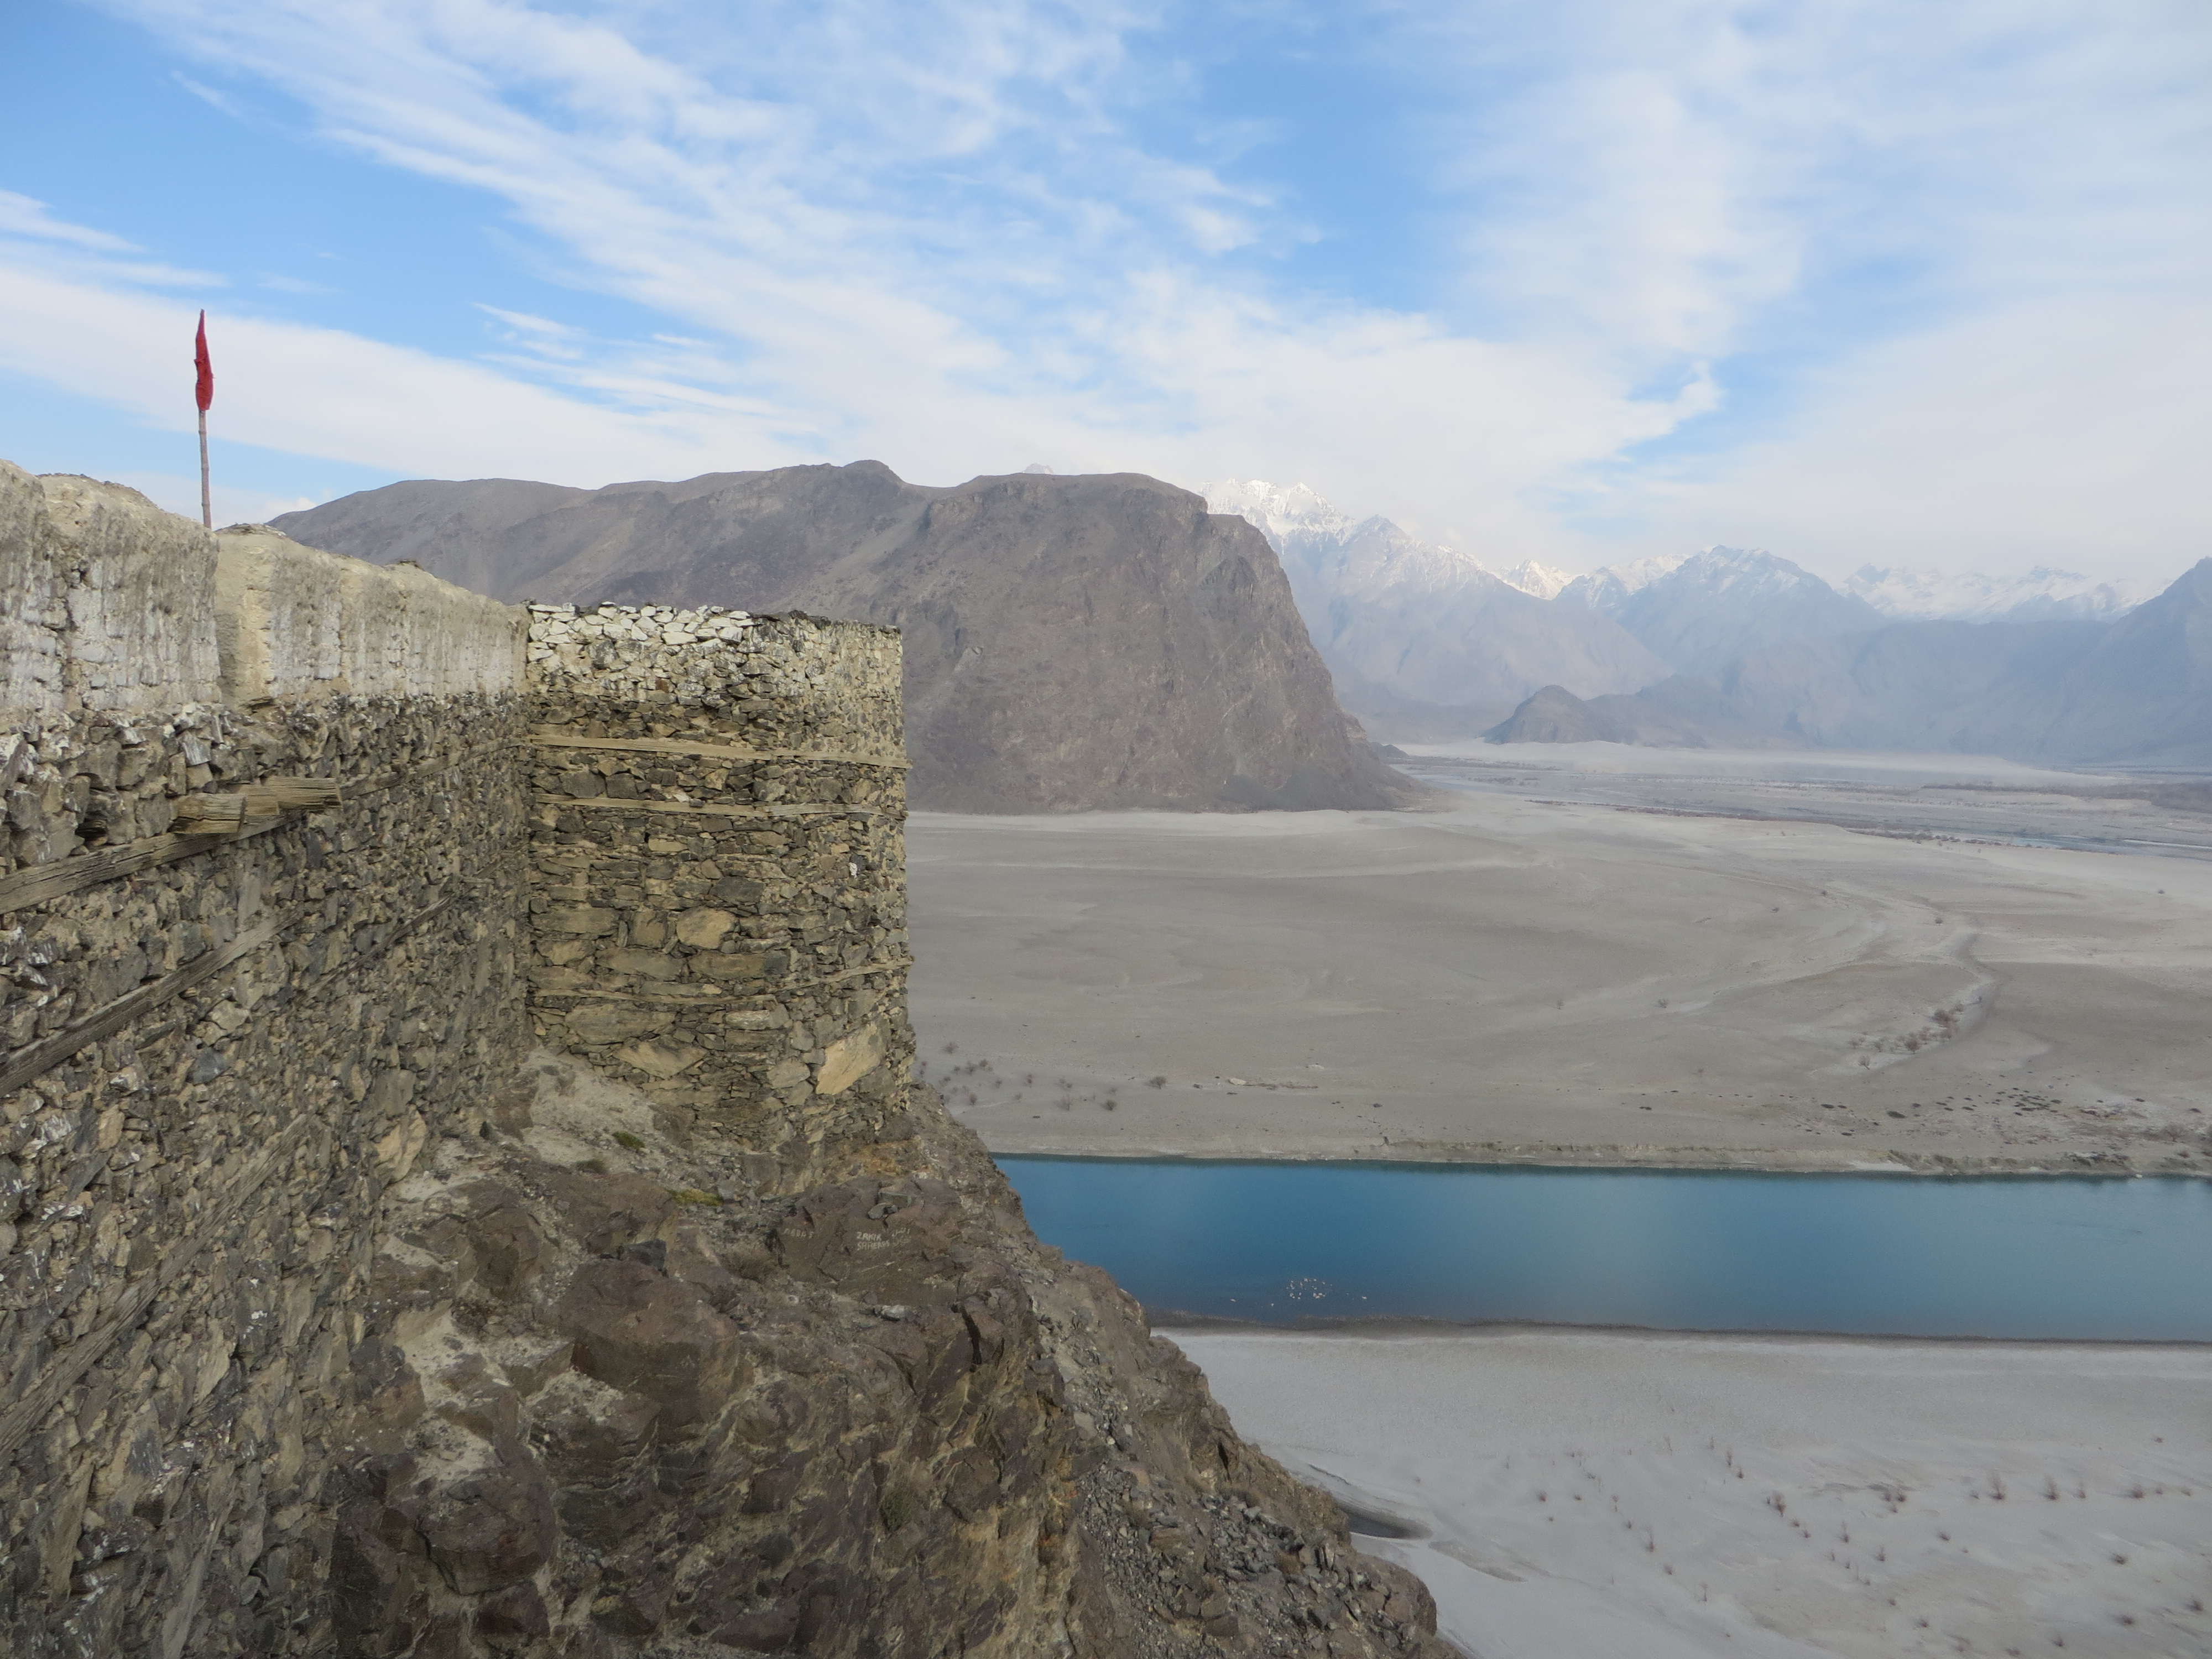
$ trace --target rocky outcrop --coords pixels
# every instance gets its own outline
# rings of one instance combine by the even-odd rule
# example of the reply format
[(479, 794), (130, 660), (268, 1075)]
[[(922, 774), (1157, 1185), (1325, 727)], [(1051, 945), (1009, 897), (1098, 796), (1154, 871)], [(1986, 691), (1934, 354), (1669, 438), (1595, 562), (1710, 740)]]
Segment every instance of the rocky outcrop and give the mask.
[(501, 598), (801, 611), (898, 625), (904, 637), (907, 727), (915, 805), (950, 810), (1066, 811), (1102, 808), (1379, 807), (1407, 803), (1420, 793), (1349, 735), (1273, 550), (1243, 520), (1209, 514), (1202, 498), (1141, 475), (985, 477), (951, 489), (909, 485), (878, 463), (860, 462), (568, 492), (502, 481), (391, 485), (279, 520), (282, 528), (310, 544), (377, 561), (414, 556), (431, 571)]
[(387, 1199), (379, 1223), (369, 1332), (356, 1352), (353, 1450), (335, 1475), (331, 1638), (343, 1656), (708, 1654), (1102, 1656), (1315, 1654), (1443, 1657), (1426, 1590), (1403, 1571), (1356, 1553), (1335, 1506), (1238, 1440), (1198, 1375), (1104, 1276), (1036, 1243), (996, 1167), (924, 1089), (889, 1133), (829, 1146), (797, 1191), (748, 1182), (742, 1158), (673, 1137), (649, 1100), (567, 1059), (541, 1054), (477, 1137), (452, 1137)]
[(1610, 723), (1594, 712), (1589, 704), (1559, 685), (1548, 685), (1530, 695), (1507, 720), (1482, 734), (1492, 743), (1571, 743), (1624, 740), (1620, 732)]

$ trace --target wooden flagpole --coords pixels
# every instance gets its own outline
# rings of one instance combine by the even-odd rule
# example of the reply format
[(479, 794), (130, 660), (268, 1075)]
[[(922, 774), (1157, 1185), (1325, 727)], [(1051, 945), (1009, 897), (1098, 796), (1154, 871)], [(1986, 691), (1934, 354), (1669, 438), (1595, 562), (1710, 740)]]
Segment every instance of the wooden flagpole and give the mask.
[(212, 531), (211, 493), (206, 416), (211, 405), (214, 389), (214, 378), (206, 340), (205, 310), (200, 312), (195, 345), (195, 399), (198, 413), (198, 421), (200, 455), (204, 527)]

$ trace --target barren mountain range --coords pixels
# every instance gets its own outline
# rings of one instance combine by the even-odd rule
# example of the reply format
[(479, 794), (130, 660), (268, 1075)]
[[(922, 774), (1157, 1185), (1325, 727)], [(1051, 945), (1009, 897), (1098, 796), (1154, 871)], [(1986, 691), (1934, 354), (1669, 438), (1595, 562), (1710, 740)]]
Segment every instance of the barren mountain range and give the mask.
[(949, 811), (1064, 811), (1101, 808), (1376, 807), (1407, 801), (1418, 790), (1376, 758), (1338, 706), (1274, 553), (1260, 533), (1237, 519), (1210, 514), (1201, 497), (1140, 475), (984, 477), (951, 489), (911, 485), (877, 462), (617, 484), (592, 491), (507, 480), (401, 483), (282, 518), (276, 526), (305, 544), (385, 563), (410, 557), (437, 575), (504, 599), (727, 605), (763, 612), (797, 610), (897, 624), (904, 633), (908, 743), (915, 804)]
[(1869, 632), (1797, 640), (1744, 656), (1715, 676), (1675, 676), (1633, 695), (1578, 699), (1558, 685), (1544, 688), (1492, 733), (1500, 741), (1608, 740), (1643, 744), (1952, 750), (2065, 763), (2100, 763), (2188, 769), (2212, 765), (2212, 559), (2203, 560), (2160, 594), (2112, 622), (1893, 622)]
[(2063, 571), (1996, 580), (1865, 567), (1838, 589), (1771, 552), (1722, 547), (1644, 559), (1571, 579), (1530, 562), (1502, 573), (1376, 516), (1354, 522), (1309, 489), (1250, 481), (1207, 484), (1203, 497), (1139, 475), (984, 477), (950, 489), (910, 485), (876, 462), (578, 489), (509, 480), (406, 482), (278, 520), (299, 540), (380, 562), (411, 557), (440, 575), (501, 598), (808, 610), (900, 624), (906, 635), (908, 739), (915, 803), (949, 810), (1382, 806), (1409, 802), (1412, 787), (1374, 757), (1346, 708), (1384, 738), (1954, 750), (2052, 760), (2186, 766), (2212, 763), (2212, 561), (2155, 597)]
[(1768, 551), (1717, 547), (1620, 564), (1563, 582), (1538, 566), (1499, 574), (1468, 554), (1414, 539), (1385, 518), (1353, 522), (1308, 489), (1249, 481), (1206, 485), (1210, 502), (1259, 526), (1277, 547), (1344, 703), (1382, 736), (1427, 740), (1486, 733), (1500, 741), (1610, 741), (1703, 746), (1821, 746), (1975, 751), (2051, 760), (2185, 766), (2212, 763), (2212, 562), (2202, 562), (2162, 593), (2045, 568), (2007, 579), (1863, 567), (1838, 588)]

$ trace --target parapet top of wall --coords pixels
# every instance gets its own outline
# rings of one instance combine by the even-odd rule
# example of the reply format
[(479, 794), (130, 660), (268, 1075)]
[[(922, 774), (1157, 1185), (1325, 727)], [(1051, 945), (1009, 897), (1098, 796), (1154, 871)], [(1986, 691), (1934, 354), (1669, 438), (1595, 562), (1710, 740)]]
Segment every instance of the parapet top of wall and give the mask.
[(67, 474), (38, 478), (0, 461), (0, 709), (9, 714), (57, 714), (70, 708), (125, 711), (212, 701), (218, 696), (220, 672), (214, 617), (215, 538), (189, 520), (163, 512), (134, 489)]
[(235, 703), (307, 695), (434, 696), (512, 691), (521, 684), (526, 612), (459, 587), (411, 566), (379, 566), (308, 548), (264, 526), (240, 526), (221, 532), (214, 578), (224, 696)]
[(811, 742), (890, 757), (902, 752), (902, 662), (900, 634), (895, 627), (793, 615), (763, 617), (722, 608), (532, 604), (527, 650), (531, 685), (587, 720), (628, 704), (649, 723), (653, 708), (696, 708), (758, 723), (762, 741)]
[(520, 687), (525, 614), (410, 568), (382, 568), (306, 548), (265, 527), (243, 526), (218, 537), (124, 486), (68, 474), (37, 477), (0, 460), (0, 725), (27, 725), (74, 711), (123, 713), (222, 702), (240, 704), (302, 695), (428, 696), (514, 691)]

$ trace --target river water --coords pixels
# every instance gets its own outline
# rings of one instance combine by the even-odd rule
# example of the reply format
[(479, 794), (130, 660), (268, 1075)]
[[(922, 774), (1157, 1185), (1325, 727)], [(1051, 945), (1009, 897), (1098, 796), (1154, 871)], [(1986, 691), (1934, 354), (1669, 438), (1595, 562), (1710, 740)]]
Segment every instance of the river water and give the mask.
[(1150, 1309), (1285, 1325), (1362, 1318), (1931, 1336), (2212, 1341), (2212, 1183), (2180, 1178), (1936, 1178), (1685, 1171), (1560, 1170), (1352, 1163), (1287, 1164), (1002, 1157), (1038, 1235), (1071, 1256), (1102, 1266)]

